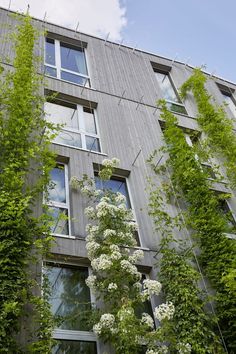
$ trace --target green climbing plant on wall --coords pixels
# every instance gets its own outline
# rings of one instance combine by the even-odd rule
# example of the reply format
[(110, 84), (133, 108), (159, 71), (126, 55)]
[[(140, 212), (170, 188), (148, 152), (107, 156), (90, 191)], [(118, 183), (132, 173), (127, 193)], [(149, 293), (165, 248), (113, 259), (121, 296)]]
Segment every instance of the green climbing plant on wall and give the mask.
[[(36, 73), (39, 66), (39, 60), (35, 57), (34, 52), (38, 34), (32, 25), (30, 16), (16, 16), (17, 25), (10, 37), (15, 53), (13, 64), (14, 69), (10, 70), (6, 67), (1, 66), (0, 105), (0, 242), (0, 353), (50, 353), (51, 341), (51, 333), (53, 325), (47, 300), (35, 295), (35, 289), (40, 295), (40, 286), (34, 278), (30, 266), (37, 258), (36, 253), (40, 250), (41, 254), (46, 252), (51, 240), (50, 235), (49, 218), (44, 212), (38, 217), (34, 211), (35, 203), (41, 201), (42, 191), (46, 189), (49, 179), (49, 173), (54, 164), (55, 156), (50, 150), (50, 142), (53, 136), (52, 131), (55, 127), (44, 120), (43, 105), (44, 99), (40, 92), (42, 78)], [(30, 317), (35, 320), (34, 330), (25, 340), (25, 347), (21, 348), (16, 344), (15, 336), (20, 333), (20, 320), (26, 316), (26, 306)], [(22, 335), (27, 337), (27, 329)]]
[(196, 158), (196, 153), (195, 149), (190, 148), (185, 139), (184, 133), (177, 125), (177, 120), (175, 116), (167, 110), (165, 102), (160, 102), (161, 110), (161, 117), (165, 122), (164, 136), (166, 144), (164, 151), (168, 153), (167, 167), (171, 169), (171, 180), (174, 188), (187, 203), (185, 215), (186, 222), (189, 227), (194, 230), (194, 238), (196, 239), (201, 251), (200, 258), (202, 267), (215, 290), (216, 308), (219, 323), (224, 339), (229, 351), (232, 353), (236, 350), (236, 313), (234, 288), (229, 286), (226, 279), (232, 275), (232, 272), (235, 267), (235, 250), (236, 246), (234, 241), (226, 237), (225, 233), (229, 231), (226, 217), (221, 213), (219, 205), (220, 196), (217, 196), (212, 189), (212, 181), (209, 180), (207, 173), (202, 170), (199, 158)]
[(207, 91), (205, 87), (207, 77), (202, 73), (200, 69), (195, 69), (192, 76), (181, 86), (181, 95), (184, 99), (189, 91), (193, 93), (197, 106), (199, 114), (198, 113), (197, 119), (202, 131), (206, 133), (207, 137), (206, 137), (208, 145), (213, 148), (215, 153), (217, 153), (219, 157), (223, 158), (224, 164), (226, 168), (228, 177), (232, 183), (234, 188), (236, 185), (236, 136), (233, 130), (233, 123), (227, 116), (224, 109), (224, 106), (217, 106), (214, 102), (212, 96)]

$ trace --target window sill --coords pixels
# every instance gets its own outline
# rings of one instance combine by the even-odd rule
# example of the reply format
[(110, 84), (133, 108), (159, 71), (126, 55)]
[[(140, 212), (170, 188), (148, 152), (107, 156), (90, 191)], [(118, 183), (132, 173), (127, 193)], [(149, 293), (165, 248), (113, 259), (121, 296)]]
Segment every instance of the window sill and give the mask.
[(223, 234), (229, 239), (236, 240), (236, 234), (226, 233)]
[(59, 329), (55, 329), (53, 332), (53, 338), (56, 339), (75, 340), (91, 341), (96, 342), (96, 335), (93, 333), (95, 332), (83, 331), (69, 330)]

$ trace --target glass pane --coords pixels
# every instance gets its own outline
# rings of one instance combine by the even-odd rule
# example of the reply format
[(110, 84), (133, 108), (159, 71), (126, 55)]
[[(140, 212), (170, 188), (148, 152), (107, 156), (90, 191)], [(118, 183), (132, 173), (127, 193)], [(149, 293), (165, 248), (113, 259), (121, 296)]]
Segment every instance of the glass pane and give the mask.
[(187, 114), (185, 107), (183, 105), (179, 105), (169, 102), (166, 103), (168, 109), (174, 112), (178, 113)]
[(59, 134), (54, 140), (54, 142), (65, 145), (73, 146), (78, 148), (82, 148), (81, 135), (78, 133), (76, 133), (68, 131), (62, 130)]
[(57, 77), (57, 73), (56, 69), (51, 67), (45, 66), (45, 75), (47, 75), (53, 77)]
[(85, 131), (88, 133), (97, 134), (95, 119), (94, 115), (94, 111), (91, 109), (84, 107), (83, 108), (84, 121), (85, 127)]
[(53, 39), (46, 38), (45, 47), (45, 63), (52, 65), (55, 65), (55, 44)]
[(86, 148), (87, 150), (100, 152), (100, 148), (99, 139), (94, 137), (87, 136), (85, 137), (86, 139)]
[(226, 200), (219, 200), (219, 206), (221, 214), (226, 217), (228, 228), (227, 232), (234, 233), (236, 232), (236, 222), (233, 216)]
[(79, 85), (86, 86), (86, 87), (89, 86), (89, 82), (88, 79), (76, 74), (69, 73), (64, 71), (61, 71), (61, 79), (67, 81), (72, 82)]
[(168, 74), (164, 74), (162, 73), (156, 72), (156, 77), (159, 84), (161, 88), (163, 97), (164, 98), (167, 100), (170, 100), (175, 102), (179, 102), (179, 100), (173, 88), (169, 78)]
[(95, 176), (95, 180), (96, 188), (102, 190), (109, 190), (113, 192), (114, 193), (118, 192), (120, 193), (126, 197), (126, 202), (127, 208), (131, 208), (131, 206), (125, 179), (117, 179), (113, 178), (109, 180), (105, 181), (102, 180), (98, 177), (100, 176)]
[(68, 70), (83, 74), (83, 75), (87, 75), (87, 70), (86, 66), (85, 55), (83, 49), (79, 48), (76, 49), (61, 43), (60, 45), (61, 59), (61, 67)]
[(56, 344), (53, 349), (52, 354), (97, 354), (96, 343), (94, 342), (76, 341), (62, 340)]
[(236, 107), (230, 96), (223, 93), (221, 94), (224, 96), (224, 100), (231, 112), (234, 118), (235, 116), (236, 118)]
[(58, 167), (54, 168), (51, 172), (51, 180), (50, 178), (51, 184), (48, 190), (49, 195), (48, 196), (49, 200), (62, 203), (66, 203), (66, 198), (65, 179), (65, 170), (64, 165), (58, 165)]
[(47, 102), (46, 101), (44, 108), (46, 115), (46, 119), (51, 122), (58, 124), (62, 124), (68, 128), (79, 129), (78, 115), (77, 111), (76, 106), (68, 107), (58, 104)]
[(85, 281), (88, 276), (88, 269), (84, 267), (67, 268), (52, 266), (48, 266), (46, 272), (51, 288), (50, 302), (53, 314), (59, 318), (59, 324), (58, 328), (69, 330), (79, 330), (83, 331), (90, 330), (90, 327), (85, 319), (88, 319), (88, 312), (90, 312), (91, 306), (90, 291), (85, 282)]
[(49, 210), (49, 214), (53, 219), (54, 221), (52, 226), (51, 227), (51, 232), (55, 234), (68, 235), (69, 235), (68, 215), (68, 210), (63, 208), (54, 207), (50, 207)]

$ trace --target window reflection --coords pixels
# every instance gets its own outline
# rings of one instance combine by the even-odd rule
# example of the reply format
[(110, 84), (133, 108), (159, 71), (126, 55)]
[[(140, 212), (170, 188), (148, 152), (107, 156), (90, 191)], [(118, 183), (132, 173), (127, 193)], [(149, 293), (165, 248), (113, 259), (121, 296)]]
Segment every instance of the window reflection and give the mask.
[(88, 312), (91, 308), (90, 291), (85, 282), (85, 280), (88, 276), (88, 269), (84, 267), (71, 267), (53, 266), (47, 265), (46, 271), (45, 273), (48, 278), (51, 289), (50, 303), (52, 308), (52, 314), (60, 318), (60, 323), (59, 328), (69, 330), (82, 330), (80, 331), (90, 330), (90, 327), (87, 322)]
[(131, 207), (128, 191), (125, 179), (118, 177), (113, 177), (109, 180), (105, 181), (100, 179), (99, 176), (95, 176), (95, 180), (96, 188), (102, 190), (107, 191), (105, 190), (115, 193), (119, 192), (120, 193), (126, 197), (126, 205), (129, 210)]
[(60, 340), (55, 346), (53, 349), (52, 354), (97, 354), (96, 343), (94, 342), (77, 341), (65, 340)]
[(86, 75), (87, 75), (87, 71), (84, 52), (82, 48), (76, 48), (76, 49), (71, 46), (64, 43), (60, 43), (61, 64), (61, 67), (65, 69)]

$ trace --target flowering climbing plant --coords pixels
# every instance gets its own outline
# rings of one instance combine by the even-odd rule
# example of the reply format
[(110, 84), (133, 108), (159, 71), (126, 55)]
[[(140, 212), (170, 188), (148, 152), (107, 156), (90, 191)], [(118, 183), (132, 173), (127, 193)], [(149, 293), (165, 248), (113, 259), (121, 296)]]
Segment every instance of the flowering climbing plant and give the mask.
[[(76, 177), (73, 177), (73, 186), (79, 187), (82, 192), (92, 200), (92, 204), (85, 209), (86, 216), (91, 220), (87, 227), (86, 247), (91, 264), (92, 274), (87, 278), (86, 282), (96, 297), (103, 305), (99, 311), (99, 315), (93, 325), (93, 330), (98, 337), (112, 345), (117, 354), (129, 354), (144, 353), (148, 354), (167, 353), (171, 348), (171, 329), (170, 320), (174, 313), (174, 305), (170, 302), (164, 303), (155, 308), (152, 316), (144, 312), (140, 314), (139, 308), (153, 296), (161, 293), (161, 284), (157, 281), (148, 279), (142, 280), (142, 275), (136, 265), (144, 256), (142, 249), (135, 249), (136, 243), (134, 233), (137, 229), (137, 225), (133, 220), (132, 212), (127, 208), (125, 197), (120, 193), (96, 190), (93, 182), (86, 177), (82, 181), (78, 181)], [(103, 161), (99, 177), (103, 180), (109, 179), (120, 161), (116, 159)]]

